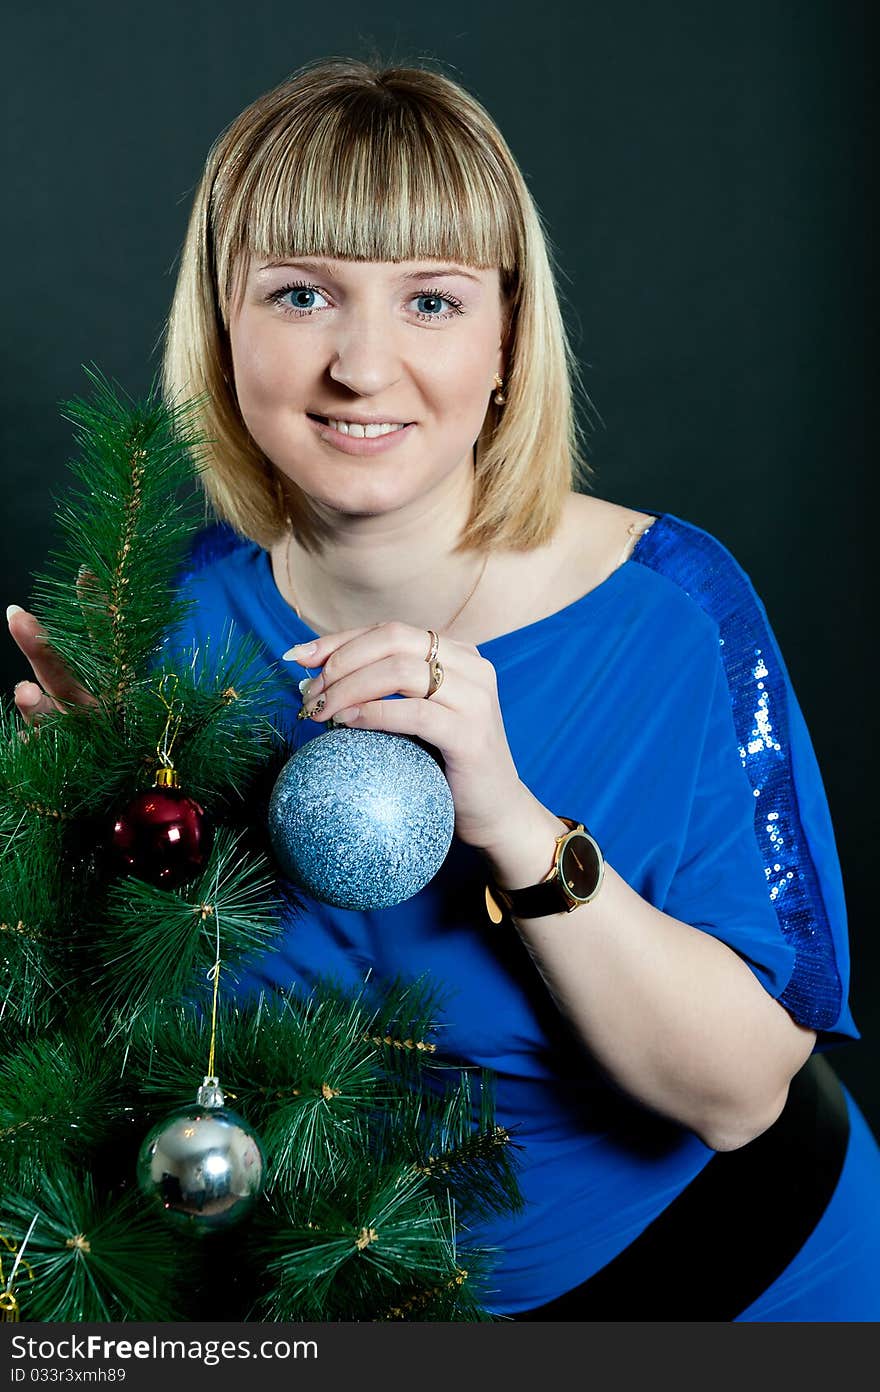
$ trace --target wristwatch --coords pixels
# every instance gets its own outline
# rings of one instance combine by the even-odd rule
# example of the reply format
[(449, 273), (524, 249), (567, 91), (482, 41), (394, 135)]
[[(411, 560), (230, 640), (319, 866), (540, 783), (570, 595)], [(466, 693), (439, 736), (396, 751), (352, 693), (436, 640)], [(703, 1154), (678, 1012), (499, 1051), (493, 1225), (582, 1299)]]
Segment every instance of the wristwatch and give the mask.
[(556, 838), (556, 848), (553, 866), (547, 876), (539, 883), (516, 890), (503, 889), (494, 884), (487, 884), (485, 894), (487, 913), (494, 924), (503, 921), (505, 907), (517, 919), (526, 919), (573, 911), (595, 898), (602, 884), (605, 862), (598, 844), (582, 824), (565, 817), (559, 817), (570, 829)]

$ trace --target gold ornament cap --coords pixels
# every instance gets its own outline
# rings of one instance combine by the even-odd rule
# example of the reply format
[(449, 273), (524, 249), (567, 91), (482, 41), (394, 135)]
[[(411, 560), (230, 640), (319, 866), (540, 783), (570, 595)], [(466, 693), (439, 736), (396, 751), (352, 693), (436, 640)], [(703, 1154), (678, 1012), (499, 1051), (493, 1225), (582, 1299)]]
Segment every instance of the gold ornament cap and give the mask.
[(154, 784), (158, 788), (175, 789), (179, 788), (179, 777), (176, 769), (167, 766), (158, 768)]

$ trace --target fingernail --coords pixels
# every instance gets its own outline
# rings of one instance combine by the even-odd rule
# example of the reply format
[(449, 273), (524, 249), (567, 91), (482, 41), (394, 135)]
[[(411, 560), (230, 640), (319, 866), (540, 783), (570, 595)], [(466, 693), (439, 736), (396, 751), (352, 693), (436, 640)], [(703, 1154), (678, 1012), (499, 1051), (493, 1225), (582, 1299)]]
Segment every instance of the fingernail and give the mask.
[(313, 719), (323, 711), (326, 703), (325, 698), (320, 697), (317, 702), (307, 707), (305, 705), (297, 714), (297, 720), (308, 719)]
[(314, 677), (304, 679), (298, 683), (298, 688), (304, 699), (311, 696), (319, 694), (324, 688), (324, 677), (320, 673)]
[(312, 642), (296, 645), (286, 651), (283, 655), (282, 660), (287, 661), (295, 661), (312, 655), (316, 649), (318, 643)]
[(353, 706), (339, 711), (334, 718), (338, 723), (343, 724), (349, 723), (355, 720), (360, 714), (360, 706)]
[(19, 612), (24, 612), (23, 607), (17, 604), (11, 604), (7, 607), (6, 614), (7, 622), (9, 622), (13, 616)]

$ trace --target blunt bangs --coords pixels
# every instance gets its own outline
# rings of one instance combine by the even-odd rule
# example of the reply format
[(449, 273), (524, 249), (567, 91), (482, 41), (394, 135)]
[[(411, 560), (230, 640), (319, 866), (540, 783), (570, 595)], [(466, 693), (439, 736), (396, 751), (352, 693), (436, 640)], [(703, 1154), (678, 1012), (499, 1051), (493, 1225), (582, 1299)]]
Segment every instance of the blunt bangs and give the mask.
[[(218, 174), (211, 205), (217, 274), (225, 319), (234, 298), (240, 258), (252, 256), (275, 260), (312, 256), (359, 261), (395, 262), (435, 258), (480, 268), (499, 267), (504, 298), (512, 296), (522, 228), (512, 224), (510, 212), (517, 207), (507, 170), (486, 136), (434, 112), (430, 121), (406, 97), (405, 84), (394, 84), (394, 100), (384, 86), (326, 93), (323, 101), (302, 103), (293, 121), (289, 109), (235, 148), (234, 156)], [(405, 76), (391, 72), (385, 79)]]

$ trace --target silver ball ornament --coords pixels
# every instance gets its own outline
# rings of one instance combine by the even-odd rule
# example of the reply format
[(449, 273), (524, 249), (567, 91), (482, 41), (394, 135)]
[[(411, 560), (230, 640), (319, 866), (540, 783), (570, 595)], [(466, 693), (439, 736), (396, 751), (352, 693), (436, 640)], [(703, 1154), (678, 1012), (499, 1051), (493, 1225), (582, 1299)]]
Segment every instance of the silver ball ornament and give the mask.
[(304, 744), (284, 766), (275, 784), (269, 806), (269, 831), (274, 853), (285, 874), (318, 900), (345, 909), (368, 910), (394, 906), (418, 893), (436, 874), (450, 849), (454, 826), (454, 806), (449, 786), (435, 758), (414, 740), (396, 734), (336, 727)]
[(197, 1102), (177, 1109), (151, 1129), (141, 1147), (137, 1167), (138, 1181), (142, 1191), (169, 1216), (203, 1231), (232, 1226), (249, 1212), (261, 1190), (265, 1168), (265, 1155), (258, 1136), (241, 1117), (227, 1107), (216, 1079), (207, 1079), (198, 1091)]

